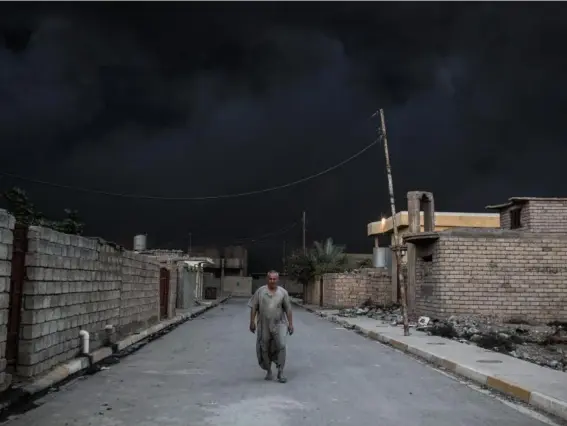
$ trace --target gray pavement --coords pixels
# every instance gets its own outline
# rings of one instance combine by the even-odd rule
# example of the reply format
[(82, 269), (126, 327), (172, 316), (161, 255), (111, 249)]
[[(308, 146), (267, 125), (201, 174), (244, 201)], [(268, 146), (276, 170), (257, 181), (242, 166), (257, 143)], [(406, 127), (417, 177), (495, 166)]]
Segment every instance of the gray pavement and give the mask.
[(154, 426), (158, 425), (211, 426), (318, 426), (368, 424), (376, 425), (471, 426), (489, 425), (506, 426), (541, 426), (545, 424), (459, 382), (388, 347), (364, 338), (300, 309), (295, 310), (295, 334), (289, 338), (287, 383), (265, 382), (255, 357), (255, 338), (248, 330), (248, 313), (245, 300), (232, 299), (228, 302), (183, 325), (106, 370), (82, 380), (78, 380), (39, 401), (40, 406), (8, 421), (12, 426)]

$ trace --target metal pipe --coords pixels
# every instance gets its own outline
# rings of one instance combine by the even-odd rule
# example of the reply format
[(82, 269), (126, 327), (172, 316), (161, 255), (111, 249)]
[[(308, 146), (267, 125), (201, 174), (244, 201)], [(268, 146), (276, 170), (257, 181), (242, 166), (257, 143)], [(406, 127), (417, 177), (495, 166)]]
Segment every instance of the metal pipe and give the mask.
[(90, 335), (89, 334), (86, 330), (80, 330), (79, 335), (82, 339), (82, 354), (87, 355), (89, 354)]

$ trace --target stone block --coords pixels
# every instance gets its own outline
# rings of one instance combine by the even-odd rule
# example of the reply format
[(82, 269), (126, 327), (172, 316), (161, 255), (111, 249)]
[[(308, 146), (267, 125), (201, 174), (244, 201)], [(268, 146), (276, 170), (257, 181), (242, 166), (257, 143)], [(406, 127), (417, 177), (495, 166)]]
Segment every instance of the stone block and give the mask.
[(15, 226), (15, 219), (8, 211), (4, 209), (0, 209), (0, 228), (9, 229), (9, 230), (13, 230)]

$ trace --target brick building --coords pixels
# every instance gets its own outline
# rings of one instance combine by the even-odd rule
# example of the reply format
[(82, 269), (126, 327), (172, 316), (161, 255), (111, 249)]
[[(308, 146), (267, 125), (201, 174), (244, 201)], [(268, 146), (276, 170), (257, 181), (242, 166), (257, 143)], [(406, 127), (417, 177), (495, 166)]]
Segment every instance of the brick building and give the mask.
[[(455, 314), (473, 314), (494, 315), (504, 320), (515, 318), (540, 322), (563, 320), (567, 317), (567, 208), (567, 199), (551, 198), (513, 198), (508, 203), (488, 208), (499, 210), (501, 217), (501, 229), (482, 229), (460, 228), (436, 232), (418, 232), (406, 235), (404, 241), (414, 254), (412, 258), (408, 258), (408, 295), (415, 295), (408, 303), (413, 314), (442, 318)], [(417, 209), (409, 214), (420, 214)]]
[[(408, 211), (401, 211), (396, 214), (396, 226), (400, 239), (406, 234), (425, 231), (425, 225), (432, 226), (431, 230), (440, 231), (457, 228), (500, 228), (500, 215), (496, 213), (445, 212), (434, 211), (434, 206), (431, 201), (427, 206), (433, 216), (427, 216), (422, 210), (417, 217), (412, 216), (411, 223)], [(389, 247), (396, 244), (394, 237), (394, 219), (390, 217), (367, 224), (367, 235), (374, 239), (374, 250), (379, 251), (381, 239), (382, 247)], [(386, 258), (386, 267), (391, 271), (391, 300), (398, 300), (399, 294), (395, 256), (388, 250)], [(407, 193), (408, 202), (414, 209), (423, 210), (424, 194), (426, 202), (428, 193), (417, 191)], [(402, 272), (405, 276), (407, 270), (407, 255), (402, 253)], [(413, 257), (410, 247), (408, 254)], [(433, 218), (433, 223), (426, 223), (431, 220)], [(413, 299), (416, 294), (412, 294)]]
[(512, 197), (507, 203), (487, 206), (487, 209), (499, 211), (501, 228), (511, 230), (516, 229), (530, 232), (563, 233), (567, 234), (567, 198), (546, 198), (524, 197)]

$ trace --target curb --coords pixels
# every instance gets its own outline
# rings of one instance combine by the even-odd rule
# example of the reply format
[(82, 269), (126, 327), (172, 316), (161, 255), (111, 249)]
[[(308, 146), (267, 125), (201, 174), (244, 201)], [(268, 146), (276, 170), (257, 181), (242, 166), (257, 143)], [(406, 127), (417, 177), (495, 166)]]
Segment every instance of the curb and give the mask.
[(461, 365), (447, 359), (437, 356), (375, 331), (369, 331), (358, 326), (354, 326), (342, 319), (334, 315), (328, 315), (309, 307), (304, 306), (296, 302), (292, 302), (293, 304), (319, 316), (327, 320), (353, 330), (371, 339), (390, 346), (401, 351), (405, 352), (423, 359), (428, 362), (455, 374), (466, 378), (485, 387), (513, 397), (538, 409), (544, 412), (558, 417), (567, 421), (567, 402), (524, 388), (512, 382), (488, 375), (467, 366)]
[(164, 330), (168, 332), (174, 328), (226, 302), (232, 296), (227, 296), (206, 306), (198, 308), (192, 313), (179, 314), (172, 318), (163, 321), (155, 325), (136, 334), (129, 336), (118, 342), (112, 347), (102, 347), (92, 352), (87, 356), (73, 359), (56, 367), (44, 375), (36, 379), (32, 382), (16, 390), (14, 396), (6, 401), (0, 403), (0, 413), (8, 409), (12, 406), (48, 390), (58, 384), (76, 375), (84, 373), (95, 365), (133, 345), (141, 341), (149, 338)]

